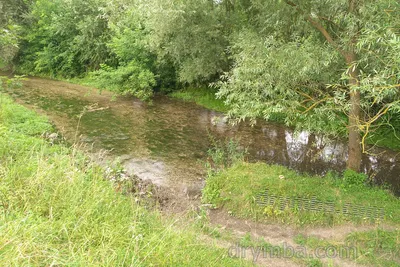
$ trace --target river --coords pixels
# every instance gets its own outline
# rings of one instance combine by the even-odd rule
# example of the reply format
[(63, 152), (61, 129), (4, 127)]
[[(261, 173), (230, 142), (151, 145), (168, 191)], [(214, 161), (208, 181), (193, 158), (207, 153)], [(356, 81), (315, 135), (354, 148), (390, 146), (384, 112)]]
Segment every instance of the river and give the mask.
[[(131, 172), (137, 174), (140, 178), (150, 180), (155, 184), (169, 186), (183, 186), (193, 184), (202, 186), (205, 175), (203, 168), (209, 146), (209, 134), (220, 139), (233, 137), (238, 140), (243, 147), (248, 147), (247, 161), (260, 161), (271, 164), (281, 164), (300, 172), (323, 175), (329, 170), (342, 171), (346, 168), (347, 146), (343, 140), (333, 140), (305, 132), (295, 133), (292, 129), (278, 124), (268, 123), (259, 123), (253, 127), (245, 123), (233, 126), (227, 123), (223, 114), (205, 109), (194, 104), (180, 101), (163, 96), (156, 96), (151, 105), (130, 97), (114, 97), (109, 91), (100, 93), (95, 89), (60, 81), (31, 77), (24, 82), (24, 87), (7, 92), (18, 102), (48, 116), (69, 143), (84, 143), (94, 151), (105, 150), (115, 157), (120, 157), (121, 163)], [(400, 195), (400, 175), (399, 152), (377, 148), (369, 148), (370, 154), (364, 154), (362, 160), (362, 170), (369, 175), (376, 184), (389, 184), (396, 195)]]

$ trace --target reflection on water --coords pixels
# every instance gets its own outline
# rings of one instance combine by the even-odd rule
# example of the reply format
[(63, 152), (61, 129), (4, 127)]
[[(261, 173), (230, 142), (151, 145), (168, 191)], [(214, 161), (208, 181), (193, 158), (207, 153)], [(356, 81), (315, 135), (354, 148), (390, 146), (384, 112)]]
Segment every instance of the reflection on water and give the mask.
[[(120, 98), (116, 101), (111, 101), (111, 96), (106, 93), (100, 95), (96, 92), (90, 92), (88, 88), (67, 83), (35, 78), (30, 78), (23, 89), (9, 93), (26, 104), (47, 114), (68, 139), (73, 141), (75, 136), (79, 136), (80, 141), (90, 143), (97, 149), (109, 149), (115, 155), (123, 157), (125, 166), (143, 178), (150, 179), (160, 184), (164, 182), (181, 183), (194, 183), (204, 176), (201, 160), (206, 159), (206, 152), (209, 145), (208, 132), (219, 138), (232, 137), (238, 138), (243, 145), (249, 147), (249, 161), (260, 160), (269, 163), (281, 164), (302, 172), (317, 174), (324, 174), (329, 170), (342, 171), (346, 168), (347, 147), (343, 141), (336, 141), (304, 132), (296, 133), (292, 130), (281, 125), (261, 123), (253, 127), (243, 123), (231, 127), (222, 115), (190, 104), (162, 97), (156, 97), (152, 106), (134, 99)], [(385, 182), (393, 186), (396, 193), (400, 195), (400, 165), (396, 152), (371, 148), (372, 155), (363, 155), (362, 169), (374, 178), (378, 184)]]

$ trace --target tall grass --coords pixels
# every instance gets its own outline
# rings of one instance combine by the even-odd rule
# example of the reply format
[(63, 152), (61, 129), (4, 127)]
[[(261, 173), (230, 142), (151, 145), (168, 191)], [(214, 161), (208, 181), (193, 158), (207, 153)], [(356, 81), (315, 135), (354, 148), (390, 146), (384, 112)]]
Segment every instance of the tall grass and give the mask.
[(52, 145), (41, 137), (41, 133), (54, 130), (46, 119), (16, 104), (4, 94), (0, 94), (0, 260), (2, 266), (239, 266), (248, 264), (228, 258), (227, 251), (202, 242), (197, 234), (190, 225), (183, 229), (176, 226), (173, 220), (161, 218), (160, 212), (147, 210), (136, 203), (132, 196), (117, 193), (111, 182), (104, 179), (104, 171), (74, 148), (69, 148), (62, 145)]

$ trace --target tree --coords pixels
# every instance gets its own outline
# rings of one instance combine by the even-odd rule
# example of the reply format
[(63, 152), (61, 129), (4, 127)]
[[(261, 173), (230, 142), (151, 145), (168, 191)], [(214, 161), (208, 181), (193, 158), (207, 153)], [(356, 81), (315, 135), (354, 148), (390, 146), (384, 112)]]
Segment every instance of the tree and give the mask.
[(0, 63), (1, 61), (5, 64), (10, 64), (13, 59), (17, 53), (19, 49), (19, 34), (20, 28), (18, 24), (23, 21), (23, 15), (28, 12), (29, 1), (19, 0), (5, 0), (0, 2)]
[(80, 1), (76, 0), (35, 0), (31, 6), (31, 11), (27, 19), (29, 23), (24, 24), (22, 47), (18, 63), (20, 68), (23, 72), (34, 73), (41, 73), (53, 76), (61, 76), (68, 77), (83, 76), (92, 70), (99, 68), (100, 64), (105, 63), (112, 59), (106, 44), (110, 38), (110, 33), (108, 28), (108, 24), (104, 10), (108, 3), (103, 0)]
[[(377, 1), (366, 1), (345, 0), (337, 1), (301, 0), (293, 1), (253, 0), (251, 12), (259, 14), (251, 22), (246, 31), (239, 32), (232, 47), (236, 51), (234, 68), (223, 77), (224, 81), (220, 85), (220, 96), (225, 97), (232, 108), (231, 114), (237, 116), (241, 119), (263, 117), (267, 119), (274, 113), (286, 113), (286, 123), (317, 131), (335, 133), (342, 121), (347, 124), (349, 147), (348, 168), (359, 171), (362, 150), (365, 146), (365, 138), (372, 124), (379, 125), (378, 121), (389, 112), (399, 112), (399, 95), (397, 86), (400, 75), (398, 64), (399, 32), (395, 30), (399, 22), (399, 2), (391, 0)], [(346, 114), (348, 119), (344, 120), (342, 114)]]
[(229, 65), (226, 50), (229, 44), (226, 31), (226, 19), (224, 6), (221, 6), (214, 1), (206, 0), (189, 0), (185, 1), (167, 0), (141, 1), (140, 10), (144, 17), (143, 21), (146, 27), (149, 31), (149, 43), (150, 47), (160, 60), (165, 60), (172, 61), (178, 72), (179, 80), (184, 83), (191, 84), (206, 84), (210, 81), (214, 81), (225, 71), (229, 70)]
[[(349, 132), (349, 149), (348, 168), (359, 172), (361, 161), (361, 138), (359, 128), (361, 117), (359, 82), (359, 70), (357, 64), (357, 56), (355, 48), (357, 44), (362, 21), (360, 15), (360, 11), (361, 5), (359, 1), (355, 0), (347, 0), (347, 8), (344, 1), (340, 6), (336, 6), (342, 11), (337, 15), (330, 14), (327, 16), (321, 12), (326, 11), (319, 9), (317, 14), (311, 8), (307, 12), (303, 11), (299, 5), (291, 1), (286, 1), (287, 4), (297, 9), (311, 25), (323, 35), (326, 40), (344, 59), (348, 67), (348, 80), (350, 100), (350, 106), (348, 130)], [(333, 25), (329, 30), (328, 26), (323, 24), (324, 20)], [(342, 24), (340, 27), (338, 23)]]
[(106, 89), (121, 94), (128, 94), (133, 95), (143, 100), (150, 100), (153, 94), (153, 88), (157, 85), (156, 77), (154, 73), (155, 55), (150, 52), (147, 45), (146, 38), (148, 32), (143, 26), (142, 19), (138, 12), (138, 6), (136, 1), (117, 0), (109, 4), (104, 10), (107, 15), (108, 27), (111, 37), (106, 45), (115, 59), (109, 64), (102, 64), (100, 69), (89, 73), (92, 79), (92, 83), (99, 88)]

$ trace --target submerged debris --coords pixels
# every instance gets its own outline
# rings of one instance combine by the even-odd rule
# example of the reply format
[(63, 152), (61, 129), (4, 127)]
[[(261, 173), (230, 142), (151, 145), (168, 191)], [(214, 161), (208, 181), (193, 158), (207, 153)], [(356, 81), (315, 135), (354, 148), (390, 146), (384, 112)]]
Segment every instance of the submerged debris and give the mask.
[(137, 175), (132, 174), (128, 174), (125, 169), (117, 165), (117, 167), (107, 167), (105, 171), (106, 177), (111, 182), (115, 185), (116, 191), (125, 194), (130, 194), (135, 196), (135, 201), (145, 205), (146, 206), (151, 207), (163, 205), (168, 201), (168, 195), (165, 191), (165, 189), (152, 183), (152, 181), (140, 179)]
[(52, 133), (46, 132), (42, 134), (41, 137), (47, 140), (49, 143), (54, 144), (60, 141), (61, 140), (61, 136), (57, 133), (56, 132)]

